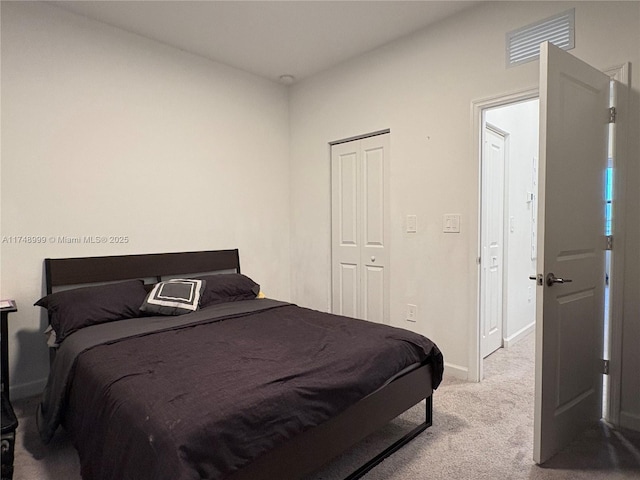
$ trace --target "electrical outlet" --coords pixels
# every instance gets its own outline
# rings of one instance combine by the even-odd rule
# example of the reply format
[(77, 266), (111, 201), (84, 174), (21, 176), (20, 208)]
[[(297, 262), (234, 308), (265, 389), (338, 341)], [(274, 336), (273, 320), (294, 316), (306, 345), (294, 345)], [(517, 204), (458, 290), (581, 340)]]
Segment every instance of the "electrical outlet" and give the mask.
[(417, 318), (417, 306), (413, 304), (407, 304), (407, 309), (406, 320), (410, 322), (416, 322)]

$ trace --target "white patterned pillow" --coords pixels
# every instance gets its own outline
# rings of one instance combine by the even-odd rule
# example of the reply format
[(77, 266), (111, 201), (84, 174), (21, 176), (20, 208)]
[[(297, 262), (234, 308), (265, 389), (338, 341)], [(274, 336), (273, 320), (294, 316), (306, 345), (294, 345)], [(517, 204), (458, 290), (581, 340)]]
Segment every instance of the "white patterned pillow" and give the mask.
[(206, 282), (202, 280), (182, 279), (174, 279), (157, 283), (149, 293), (140, 308), (142, 311), (164, 315), (179, 315), (192, 312), (198, 309), (201, 296), (204, 291)]

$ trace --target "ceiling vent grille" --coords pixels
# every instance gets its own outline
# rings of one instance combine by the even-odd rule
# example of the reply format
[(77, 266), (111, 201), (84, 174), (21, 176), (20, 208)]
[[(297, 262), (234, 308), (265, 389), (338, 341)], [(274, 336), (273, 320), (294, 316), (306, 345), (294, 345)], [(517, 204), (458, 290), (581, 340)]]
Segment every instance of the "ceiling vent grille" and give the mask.
[(531, 61), (539, 58), (539, 49), (542, 42), (547, 41), (565, 50), (570, 50), (574, 48), (575, 42), (575, 9), (571, 10), (507, 33), (506, 38), (506, 56), (507, 66), (510, 67)]

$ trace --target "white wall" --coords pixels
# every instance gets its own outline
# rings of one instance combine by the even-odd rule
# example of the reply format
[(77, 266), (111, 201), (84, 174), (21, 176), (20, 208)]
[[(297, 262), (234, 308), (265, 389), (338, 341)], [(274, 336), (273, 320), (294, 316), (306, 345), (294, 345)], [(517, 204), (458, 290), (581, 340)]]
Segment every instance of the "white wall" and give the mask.
[(286, 87), (162, 45), (45, 4), (29, 2), (2, 2), (2, 118), (1, 237), (24, 235), (48, 237), (98, 235), (128, 235), (128, 243), (116, 244), (2, 243), (0, 298), (16, 298), (19, 311), (9, 316), (11, 383), (15, 396), (26, 395), (40, 390), (49, 369), (42, 331), (45, 319), (33, 304), (43, 294), (43, 258), (234, 248), (239, 247), (243, 272), (257, 280), (271, 297), (289, 299), (289, 187), (288, 103)]
[(487, 122), (509, 133), (507, 160), (505, 171), (507, 181), (505, 203), (506, 210), (505, 239), (505, 328), (503, 334), (506, 347), (522, 338), (525, 334), (533, 332), (535, 321), (535, 302), (536, 284), (527, 277), (536, 273), (536, 262), (532, 255), (532, 214), (534, 210), (534, 203), (528, 200), (528, 193), (536, 194), (533, 183), (533, 158), (538, 156), (539, 100), (531, 100), (488, 110), (485, 117)]
[[(477, 340), (471, 336), (477, 321), (478, 287), (478, 174), (477, 153), (473, 144), (471, 102), (538, 86), (538, 61), (505, 69), (504, 33), (571, 8), (576, 7), (576, 47), (571, 53), (597, 67), (606, 68), (626, 62), (640, 65), (640, 11), (638, 2), (497, 2), (479, 5), (433, 27), (294, 85), (291, 94), (291, 202), (292, 294), (294, 301), (327, 310), (330, 296), (330, 266), (329, 153), (328, 142), (389, 127), (391, 131), (391, 322), (427, 334), (442, 347), (449, 374), (467, 375), (471, 347)], [(626, 274), (625, 335), (625, 375), (628, 391), (623, 392), (630, 412), (640, 412), (640, 355), (636, 352), (640, 336), (638, 297), (640, 262), (634, 247)], [(631, 205), (627, 212), (628, 235), (632, 245), (639, 245), (638, 160), (638, 101), (639, 69), (634, 67), (632, 71), (633, 99), (629, 120), (630, 142), (629, 148)], [(442, 234), (442, 218), (444, 213), (461, 213), (461, 234)], [(418, 215), (418, 234), (405, 235), (403, 220), (408, 213)], [(406, 303), (418, 304), (418, 321), (415, 326), (404, 321)]]

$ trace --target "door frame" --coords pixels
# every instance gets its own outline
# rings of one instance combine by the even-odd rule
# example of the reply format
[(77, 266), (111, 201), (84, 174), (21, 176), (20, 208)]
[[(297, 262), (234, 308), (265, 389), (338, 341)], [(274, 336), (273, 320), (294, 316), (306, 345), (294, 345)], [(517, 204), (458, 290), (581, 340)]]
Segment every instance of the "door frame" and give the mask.
[(477, 251), (476, 259), (477, 271), (476, 280), (477, 284), (476, 293), (476, 315), (470, 323), (470, 331), (468, 380), (478, 382), (484, 377), (481, 342), (482, 332), (481, 297), (481, 283), (482, 267), (481, 262), (482, 250), (482, 180), (483, 118), (485, 110), (535, 99), (539, 97), (539, 89), (536, 87), (507, 94), (494, 96), (472, 102), (472, 125), (474, 161), (477, 165), (478, 190), (477, 237), (470, 236), (470, 242), (474, 242), (469, 251)]
[[(626, 176), (628, 132), (625, 121), (619, 121), (616, 127), (617, 147), (614, 160), (614, 190), (615, 212), (612, 221), (613, 236), (617, 239), (612, 255), (610, 278), (611, 286), (609, 319), (610, 317), (609, 338), (610, 366), (606, 391), (608, 399), (604, 419), (615, 425), (620, 424), (621, 393), (622, 335), (624, 300), (624, 253)], [(529, 88), (472, 101), (472, 147), (473, 161), (477, 166), (477, 181), (478, 201), (477, 222), (477, 237), (470, 236), (470, 251), (476, 251), (476, 316), (471, 318), (469, 326), (469, 348), (467, 380), (479, 383), (483, 377), (483, 362), (481, 351), (480, 283), (481, 267), (480, 263), (481, 251), (481, 213), (482, 125), (483, 111), (489, 109), (523, 101), (539, 98), (539, 86)], [(630, 67), (628, 62), (601, 70), (617, 82), (617, 109), (618, 119), (624, 119), (628, 114), (629, 96), (628, 92)]]
[(614, 157), (614, 214), (612, 220), (612, 233), (616, 240), (612, 251), (610, 268), (609, 347), (610, 366), (607, 389), (608, 401), (604, 419), (615, 425), (625, 425), (621, 420), (622, 335), (624, 300), (624, 267), (625, 249), (624, 240), (625, 236), (627, 147), (628, 135), (627, 122), (618, 120), (624, 120), (628, 114), (629, 102), (628, 88), (630, 67), (629, 62), (602, 70), (617, 82), (616, 93), (616, 108), (617, 112), (616, 133), (616, 149)]

